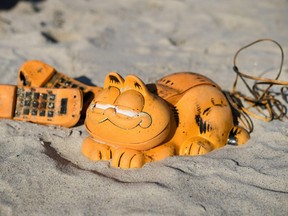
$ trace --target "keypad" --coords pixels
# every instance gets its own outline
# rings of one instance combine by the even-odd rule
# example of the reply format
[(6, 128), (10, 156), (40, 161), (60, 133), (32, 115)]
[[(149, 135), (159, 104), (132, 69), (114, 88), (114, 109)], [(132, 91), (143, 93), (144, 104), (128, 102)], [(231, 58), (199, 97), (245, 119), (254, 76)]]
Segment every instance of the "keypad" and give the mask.
[(58, 73), (54, 73), (54, 74), (47, 84), (46, 83), (45, 87), (54, 88), (80, 88), (82, 91), (85, 90), (85, 86), (83, 85), (82, 87), (81, 83), (79, 83), (76, 81), (70, 78), (65, 76), (65, 75)]
[[(51, 90), (47, 91), (47, 93), (43, 93), (35, 92), (35, 89), (31, 88), (32, 89), (22, 88), (18, 88), (17, 93), (17, 100), (16, 104), (15, 115), (16, 117), (25, 116), (32, 115), (30, 116), (35, 116), (46, 117), (50, 118), (54, 117), (56, 112), (55, 109), (55, 105), (57, 96)], [(67, 105), (68, 99), (64, 97), (61, 101), (59, 114), (66, 114), (67, 112)]]
[(90, 103), (94, 96), (93, 92), (89, 91), (88, 90), (86, 85), (79, 82), (78, 81), (68, 77), (63, 74), (57, 72), (55, 73), (54, 73), (50, 79), (43, 87), (50, 88), (77, 88), (81, 90), (83, 94), (84, 103)]

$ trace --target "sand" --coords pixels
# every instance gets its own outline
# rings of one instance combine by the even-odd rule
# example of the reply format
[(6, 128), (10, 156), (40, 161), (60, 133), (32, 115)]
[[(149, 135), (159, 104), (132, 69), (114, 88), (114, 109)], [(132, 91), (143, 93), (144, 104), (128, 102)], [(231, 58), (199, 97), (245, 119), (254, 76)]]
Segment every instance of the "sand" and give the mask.
[[(227, 146), (203, 156), (187, 157), (172, 157), (159, 162), (146, 164), (142, 169), (126, 170), (111, 168), (108, 162), (92, 162), (83, 157), (80, 152), (81, 142), (88, 135), (82, 123), (70, 129), (0, 119), (0, 215), (180, 215), (288, 215), (288, 121), (274, 121), (267, 123), (254, 119), (255, 130), (251, 135), (251, 139), (243, 146)], [(284, 0), (242, 1), (159, 0), (137, 1), (130, 0), (118, 1), (103, 1), (48, 0), (44, 1), (19, 1), (17, 5), (9, 10), (0, 10), (0, 84), (16, 84), (18, 68), (27, 60), (36, 59), (46, 62), (67, 75), (102, 86), (105, 75), (110, 71), (118, 71), (121, 75), (136, 74), (146, 82), (152, 82), (169, 73), (183, 71), (191, 71), (200, 73), (214, 80), (225, 90), (231, 90), (235, 75), (232, 70), (232, 61), (234, 54), (240, 47), (260, 38), (271, 38), (277, 41), (283, 46), (284, 52), (288, 54), (288, 18), (287, 14), (288, 2)], [(278, 70), (280, 61), (280, 50), (271, 43), (263, 43), (254, 47), (239, 57), (239, 66), (251, 74), (258, 75), (264, 72)], [(288, 80), (288, 62), (285, 58), (281, 80)], [(245, 93), (243, 85), (238, 88)]]

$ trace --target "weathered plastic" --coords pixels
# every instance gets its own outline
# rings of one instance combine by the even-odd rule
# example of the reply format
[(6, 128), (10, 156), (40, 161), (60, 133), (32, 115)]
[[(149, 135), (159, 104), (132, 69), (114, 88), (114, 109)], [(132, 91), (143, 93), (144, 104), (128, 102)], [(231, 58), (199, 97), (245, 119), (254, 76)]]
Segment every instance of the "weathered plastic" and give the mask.
[(34, 123), (50, 125), (57, 125), (65, 127), (71, 127), (75, 125), (79, 121), (81, 113), (82, 105), (82, 92), (78, 89), (51, 89), (47, 88), (25, 87), (19, 87), (11, 85), (0, 85), (0, 118), (14, 119), (14, 120), (34, 122)]
[(123, 79), (118, 73), (112, 72), (105, 77), (104, 88), (93, 100), (87, 110), (85, 125), (91, 137), (86, 138), (83, 142), (82, 147), (82, 153), (91, 160), (111, 160), (112, 167), (129, 168), (137, 168), (141, 167), (148, 162), (161, 160), (167, 157), (175, 155), (201, 155), (226, 145), (229, 137), (232, 133), (238, 143), (243, 145), (249, 138), (249, 134), (246, 130), (234, 124), (231, 108), (226, 98), (218, 85), (209, 79), (199, 74), (185, 72), (168, 75), (159, 80), (154, 84), (145, 85), (138, 77), (130, 75)]
[(51, 88), (79, 88), (83, 93), (83, 106), (85, 111), (88, 106), (94, 97), (102, 88), (95, 86), (90, 86), (80, 82), (57, 71), (56, 69), (45, 63), (37, 60), (31, 60), (24, 63), (20, 68), (18, 74), (18, 86), (42, 87)]

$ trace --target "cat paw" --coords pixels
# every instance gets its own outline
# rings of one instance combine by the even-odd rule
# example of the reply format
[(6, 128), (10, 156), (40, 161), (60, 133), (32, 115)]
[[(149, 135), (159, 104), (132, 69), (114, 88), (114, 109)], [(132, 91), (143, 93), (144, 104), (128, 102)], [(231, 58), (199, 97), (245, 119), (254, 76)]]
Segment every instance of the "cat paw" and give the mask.
[(248, 131), (242, 127), (240, 126), (235, 126), (231, 129), (230, 134), (228, 140), (228, 144), (233, 145), (241, 145), (245, 143), (250, 139), (250, 135)]
[(122, 149), (116, 149), (113, 155), (112, 160), (112, 165), (113, 167), (117, 167), (125, 169), (130, 168), (141, 168), (144, 164), (145, 162), (143, 153), (139, 151), (130, 149), (126, 149), (120, 148)]
[(89, 137), (85, 139), (82, 144), (82, 154), (88, 158), (89, 159), (94, 161), (101, 160), (107, 160), (111, 159), (112, 152), (109, 146), (102, 144), (100, 144), (93, 140), (93, 139)]
[(213, 150), (213, 146), (209, 141), (205, 139), (200, 137), (195, 137), (197, 138), (192, 138), (185, 141), (181, 146), (179, 151), (179, 155), (191, 155), (189, 156), (198, 155), (202, 155), (207, 153)]

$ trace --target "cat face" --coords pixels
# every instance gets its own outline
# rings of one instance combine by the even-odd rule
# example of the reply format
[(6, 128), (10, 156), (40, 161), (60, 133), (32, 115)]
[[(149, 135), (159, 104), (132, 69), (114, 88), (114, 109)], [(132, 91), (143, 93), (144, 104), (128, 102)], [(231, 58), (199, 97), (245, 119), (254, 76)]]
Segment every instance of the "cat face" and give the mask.
[(118, 74), (113, 72), (106, 76), (103, 89), (94, 99), (91, 103), (87, 111), (87, 115), (85, 121), (85, 125), (88, 131), (92, 136), (96, 140), (100, 143), (104, 143), (116, 147), (123, 147), (138, 150), (147, 150), (161, 144), (169, 134), (171, 113), (167, 104), (160, 98), (150, 93), (144, 83), (138, 77), (131, 75), (127, 76), (125, 80)]

